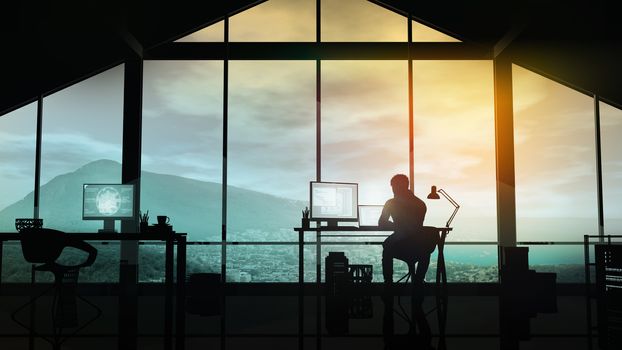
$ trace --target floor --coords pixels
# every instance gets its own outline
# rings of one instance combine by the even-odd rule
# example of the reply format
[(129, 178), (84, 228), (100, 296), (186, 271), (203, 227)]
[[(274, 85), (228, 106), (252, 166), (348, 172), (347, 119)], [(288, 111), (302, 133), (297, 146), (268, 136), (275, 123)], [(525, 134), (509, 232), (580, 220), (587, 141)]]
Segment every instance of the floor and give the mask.
[[(207, 315), (186, 314), (185, 349), (194, 349), (395, 349), (598, 349), (598, 331), (595, 327), (597, 307), (593, 300), (589, 309), (584, 296), (559, 296), (548, 305), (530, 306), (522, 300), (508, 300), (497, 296), (451, 295), (444, 299), (429, 294), (421, 297), (369, 295), (324, 296), (266, 295), (231, 295), (191, 301), (188, 308), (197, 312), (202, 309)], [(128, 304), (114, 296), (87, 296), (104, 311), (100, 318), (63, 343), (62, 349), (162, 349), (175, 348), (175, 338), (169, 342), (163, 335), (165, 327), (174, 321), (165, 322), (164, 296), (140, 296), (135, 304)], [(31, 340), (28, 332), (12, 321), (9, 315), (29, 298), (5, 295), (0, 297), (0, 349), (53, 349), (50, 344), (36, 337)], [(51, 297), (45, 297), (36, 303), (35, 328), (42, 333), (51, 331)], [(78, 302), (77, 307), (80, 323), (94, 314), (85, 303)], [(119, 310), (135, 310), (136, 322), (128, 321), (126, 316), (119, 318)], [(30, 309), (26, 308), (18, 314), (18, 319), (29, 324)], [(119, 322), (126, 322), (129, 326), (119, 327)]]

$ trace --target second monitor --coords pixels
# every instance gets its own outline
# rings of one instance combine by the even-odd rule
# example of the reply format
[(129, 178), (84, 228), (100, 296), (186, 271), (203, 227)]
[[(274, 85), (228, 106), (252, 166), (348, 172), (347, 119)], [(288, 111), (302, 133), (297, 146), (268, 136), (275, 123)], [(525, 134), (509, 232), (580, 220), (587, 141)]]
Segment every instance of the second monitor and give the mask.
[(354, 183), (322, 182), (310, 182), (310, 219), (317, 222), (326, 221), (329, 226), (337, 226), (338, 222), (358, 222), (358, 184)]

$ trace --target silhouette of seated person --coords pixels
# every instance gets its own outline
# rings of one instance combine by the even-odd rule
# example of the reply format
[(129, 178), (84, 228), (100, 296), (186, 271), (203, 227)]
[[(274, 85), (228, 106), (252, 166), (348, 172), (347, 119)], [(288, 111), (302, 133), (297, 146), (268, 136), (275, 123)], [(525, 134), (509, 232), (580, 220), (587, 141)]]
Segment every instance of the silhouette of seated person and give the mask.
[[(425, 248), (423, 224), (427, 209), (425, 203), (409, 189), (409, 178), (405, 175), (400, 174), (393, 176), (390, 182), (394, 196), (385, 203), (378, 224), (380, 228), (393, 229), (394, 233), (387, 237), (383, 244), (382, 266), (385, 285), (392, 286), (393, 262), (394, 258), (405, 261), (409, 266), (414, 284), (422, 284), (424, 280), (430, 261), (430, 251)], [(412, 270), (417, 262), (416, 272)]]

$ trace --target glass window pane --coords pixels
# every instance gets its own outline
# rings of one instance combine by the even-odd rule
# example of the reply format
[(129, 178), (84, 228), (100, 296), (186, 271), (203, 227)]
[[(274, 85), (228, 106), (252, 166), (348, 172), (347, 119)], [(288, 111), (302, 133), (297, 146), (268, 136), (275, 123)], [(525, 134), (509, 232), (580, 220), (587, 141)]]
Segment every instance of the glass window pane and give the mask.
[(82, 184), (87, 183), (119, 183), (121, 179), (123, 96), (123, 86), (124, 66), (120, 65), (44, 98), (43, 109), (41, 169), (40, 215), (46, 227), (67, 231), (90, 232), (103, 227), (102, 221), (82, 221)]
[[(161, 244), (139, 244), (138, 259), (138, 276), (139, 282), (149, 282), (147, 283), (161, 282), (165, 282), (165, 245)], [(187, 261), (191, 255), (187, 253)]]
[(397, 14), (382, 7), (365, 0), (321, 0), (321, 41), (346, 42), (376, 42), (380, 41), (399, 42), (403, 42), (408, 40), (407, 18)]
[(221, 245), (189, 245), (187, 248), (187, 274), (200, 273), (221, 273)]
[(412, 38), (413, 42), (461, 42), (459, 40), (441, 32), (431, 28), (421, 23), (412, 20)]
[[(447, 282), (464, 282), (487, 283), (493, 283), (498, 281), (498, 249), (496, 245), (468, 245), (450, 244), (445, 246), (444, 250), (447, 278)], [(431, 266), (436, 263), (437, 256), (433, 256), (431, 260)], [(435, 275), (433, 275), (431, 280), (429, 272), (427, 276), (429, 281), (435, 281)]]
[(603, 196), (605, 227), (605, 234), (609, 234), (622, 235), (622, 204), (620, 200), (622, 197), (622, 154), (619, 149), (622, 149), (622, 111), (605, 103), (600, 103), (601, 131), (601, 137)]
[[(3, 243), (2, 260), (2, 279), (0, 282), (5, 283), (25, 283), (31, 281), (31, 264), (24, 259), (22, 252), (21, 243), (18, 241), (9, 241)], [(15, 232), (15, 229), (11, 230)]]
[[(139, 282), (165, 282), (165, 244), (155, 244), (146, 241), (139, 246)], [(186, 267), (187, 275), (195, 273), (221, 273), (221, 245), (196, 245), (188, 244), (186, 254), (187, 260)], [(176, 248), (173, 255), (176, 260)], [(176, 276), (176, 270), (174, 270), (174, 276)]]
[[(446, 271), (448, 282), (497, 282), (498, 278), (497, 265), (497, 245), (446, 245), (444, 251)], [(359, 264), (372, 265), (373, 273), (372, 282), (383, 282), (382, 265), (382, 246), (378, 244), (372, 245), (345, 245), (331, 244), (322, 246), (322, 270), (322, 281), (325, 281), (325, 260), (330, 252), (344, 252), (350, 264)], [(430, 258), (430, 264), (425, 278), (428, 283), (434, 283), (436, 279), (436, 273), (438, 258), (438, 249), (435, 249)], [(394, 258), (393, 264), (394, 268), (393, 281), (397, 281), (409, 272), (405, 262)], [(335, 239), (325, 239), (325, 241), (337, 242)], [(315, 269), (313, 269), (313, 277), (311, 281), (315, 280)], [(305, 270), (306, 277), (309, 272)], [(353, 238), (348, 240), (352, 242)]]
[(597, 234), (597, 219), (594, 124), (593, 98), (580, 93), (518, 66), (513, 66), (515, 166), (516, 186), (517, 236), (519, 241), (583, 241), (583, 234)]
[(497, 241), (494, 115), (494, 99), (491, 61), (415, 61), (413, 67), (414, 115), (414, 181), (416, 194), (425, 201), (427, 206), (426, 225), (443, 227), (455, 209), (442, 195), (439, 201), (426, 199), (433, 185), (445, 190), (461, 207), (451, 225), (455, 228), (447, 237), (448, 241)]
[[(539, 246), (537, 245), (532, 245), (527, 247), (529, 248), (529, 268), (539, 272), (553, 272), (557, 273), (556, 280), (559, 283), (585, 283), (584, 249), (582, 245)], [(591, 262), (594, 262), (593, 249), (592, 250)], [(592, 274), (591, 280), (595, 281), (595, 275)]]
[[(101, 242), (89, 241), (97, 250), (97, 257), (93, 265), (87, 268), (80, 269), (79, 274), (79, 282), (94, 283), (119, 283), (119, 266), (120, 246), (119, 242), (108, 242), (104, 244)], [(85, 252), (69, 248), (65, 248), (57, 261), (61, 264), (70, 265), (78, 264), (85, 261), (88, 256)], [(50, 281), (52, 280), (50, 275)]]
[(15, 218), (32, 218), (34, 201), (33, 192), (34, 187), (36, 135), (36, 103), (32, 103), (10, 113), (0, 116), (0, 194), (0, 232), (15, 232)]
[(269, 0), (235, 15), (230, 18), (230, 33), (229, 37), (230, 41), (245, 42), (293, 42), (316, 41), (315, 29), (316, 23), (315, 17), (316, 0)]
[(359, 204), (382, 205), (393, 196), (389, 182), (392, 176), (398, 173), (408, 174), (408, 153), (409, 135), (408, 128), (407, 63), (402, 61), (322, 61), (322, 181), (354, 182), (359, 184)]
[(227, 221), (228, 241), (294, 241), (298, 238), (292, 227), (300, 226), (301, 210), (308, 206), (309, 182), (315, 178), (315, 63), (306, 61), (235, 61), (230, 63), (229, 82), (228, 166)]
[(298, 247), (294, 245), (257, 245), (253, 246), (245, 245), (227, 246), (227, 282), (298, 282)]
[[(372, 265), (372, 283), (383, 283), (382, 262), (382, 247), (380, 244), (370, 245), (352, 245), (326, 244), (321, 247), (321, 281), (326, 283), (326, 259), (330, 252), (343, 252), (348, 260), (348, 265)], [(394, 260), (394, 270), (393, 281), (397, 281), (408, 272), (408, 268), (406, 264), (398, 260)], [(328, 238), (322, 239), (327, 242), (337, 242), (337, 240)], [(431, 276), (429, 273), (433, 268), (431, 263), (428, 272), (427, 279)], [(350, 239), (347, 241), (351, 242), (354, 240)], [(314, 275), (316, 275), (314, 268)], [(359, 241), (363, 241), (361, 238)]]
[(189, 233), (188, 240), (220, 240), (221, 235), (222, 199), (223, 81), (223, 63), (219, 61), (147, 61), (144, 65), (142, 153), (142, 175), (141, 208), (144, 213), (149, 209), (150, 223), (154, 224), (157, 215), (168, 215), (175, 231)]
[(223, 20), (195, 32), (175, 41), (177, 42), (224, 42), (224, 20)]

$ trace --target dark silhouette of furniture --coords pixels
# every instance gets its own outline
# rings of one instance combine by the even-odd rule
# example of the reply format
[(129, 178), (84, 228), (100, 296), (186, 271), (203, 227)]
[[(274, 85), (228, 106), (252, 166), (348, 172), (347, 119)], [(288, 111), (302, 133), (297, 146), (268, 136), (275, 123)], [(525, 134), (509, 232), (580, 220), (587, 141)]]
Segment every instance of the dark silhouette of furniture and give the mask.
[(330, 252), (325, 259), (325, 272), (326, 294), (325, 305), (326, 329), (330, 335), (343, 335), (349, 332), (349, 296), (351, 280), (349, 274), (349, 261), (343, 252)]
[[(422, 256), (431, 255), (441, 239), (443, 242), (443, 247), (447, 231), (439, 231), (438, 228), (430, 226), (424, 226), (421, 233), (413, 238), (410, 242), (406, 243), (412, 246), (407, 249), (409, 254), (397, 256), (393, 257), (407, 264), (408, 268), (408, 272), (396, 282), (398, 283), (404, 280), (407, 282), (410, 280), (414, 283), (415, 282), (413, 277), (416, 271), (416, 264)], [(442, 268), (437, 268), (437, 281), (441, 279), (445, 285), (446, 283), (446, 279), (444, 265), (444, 255)], [(440, 249), (438, 254), (441, 254)]]
[[(591, 341), (594, 328), (598, 331), (598, 344), (601, 349), (617, 349), (622, 345), (622, 305), (622, 235), (584, 235), (584, 241), (586, 297), (588, 335)], [(592, 297), (596, 302), (596, 327), (593, 326), (592, 313)], [(594, 262), (591, 262), (590, 253), (590, 247), (593, 243), (594, 249)], [(592, 281), (592, 267), (593, 266), (596, 280)]]
[(348, 317), (351, 319), (368, 319), (373, 317), (373, 306), (370, 293), (373, 276), (373, 266), (365, 264), (348, 264), (348, 273), (350, 280), (350, 290), (351, 288), (349, 307), (349, 313)]
[[(73, 232), (65, 233), (65, 237), (93, 241), (114, 241), (118, 242), (123, 241), (146, 241), (165, 242), (165, 291), (166, 295), (165, 302), (164, 333), (166, 348), (171, 348), (173, 339), (173, 297), (176, 301), (175, 316), (174, 326), (178, 335), (184, 334), (185, 326), (185, 278), (179, 278), (174, 281), (174, 270), (176, 264), (176, 276), (186, 276), (186, 254), (187, 238), (185, 233), (162, 231), (142, 233), (131, 232), (113, 233), (107, 232), (103, 233), (97, 232)], [(21, 233), (11, 232), (2, 232), (0, 235), (0, 254), (2, 254), (3, 248), (4, 241), (20, 241), (22, 237)], [(175, 336), (176, 347), (182, 349), (185, 343), (185, 336)], [(175, 258), (175, 244), (177, 247), (177, 253)], [(1, 269), (0, 270), (0, 281), (2, 280)]]
[(221, 315), (221, 298), (223, 294), (223, 283), (221, 274), (215, 273), (193, 273), (187, 277), (187, 290), (186, 309), (189, 314), (193, 314), (201, 316), (210, 316)]
[[(51, 287), (40, 294), (32, 298), (13, 312), (11, 316), (14, 322), (25, 328), (35, 335), (51, 343), (54, 349), (60, 349), (61, 344), (70, 337), (84, 328), (101, 316), (101, 309), (76, 293), (78, 276), (81, 268), (91, 266), (95, 261), (97, 254), (97, 250), (89, 244), (76, 238), (69, 237), (63, 232), (51, 229), (39, 228), (27, 228), (20, 231), (20, 238), (23, 255), (26, 261), (33, 264), (31, 271), (31, 286), (34, 287), (35, 277), (35, 272), (51, 272), (54, 276), (54, 281)], [(29, 306), (33, 306), (36, 301), (53, 290), (52, 315), (52, 339), (35, 332), (33, 327), (20, 322), (17, 318), (17, 314)], [(60, 264), (56, 262), (63, 250), (68, 247), (76, 248), (88, 253), (88, 258), (81, 264), (69, 266)], [(82, 325), (78, 326), (76, 304), (78, 298), (95, 310), (95, 315)], [(68, 334), (63, 334), (63, 328), (78, 328)]]
[(364, 319), (373, 317), (373, 306), (369, 293), (373, 272), (372, 265), (350, 264), (344, 252), (330, 252), (325, 260), (325, 265), (326, 297), (325, 302), (326, 330), (332, 335), (347, 334), (349, 330), (349, 319)]
[(529, 247), (501, 247), (500, 283), (499, 314), (500, 319), (499, 323), (502, 349), (513, 349), (518, 348), (519, 341), (530, 339), (530, 319), (536, 317), (538, 313), (557, 313), (556, 273), (542, 273), (529, 269), (528, 256)]
[[(366, 232), (394, 232), (392, 230), (369, 226), (364, 227), (346, 226), (340, 226), (336, 227), (298, 227), (294, 228), (299, 237), (299, 284), (302, 288), (304, 281), (304, 245), (312, 244), (316, 245), (316, 282), (321, 283), (321, 246), (323, 237), (352, 237), (350, 238), (372, 237), (377, 238), (383, 236), (376, 234), (363, 234)], [(438, 249), (436, 279), (437, 286), (445, 286), (447, 281), (446, 274), (444, 256), (444, 247), (446, 236), (453, 229), (450, 227), (435, 227), (427, 226), (429, 229), (428, 233), (435, 233), (439, 236), (436, 245)], [(316, 232), (316, 242), (305, 242), (304, 237), (304, 232)], [(381, 245), (383, 242), (367, 242), (363, 244), (372, 244)]]

